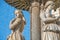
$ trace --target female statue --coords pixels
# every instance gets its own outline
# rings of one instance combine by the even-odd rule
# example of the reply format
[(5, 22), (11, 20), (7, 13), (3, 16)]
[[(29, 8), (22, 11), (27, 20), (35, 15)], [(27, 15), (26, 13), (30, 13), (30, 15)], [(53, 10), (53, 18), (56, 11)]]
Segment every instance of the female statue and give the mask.
[(10, 29), (12, 30), (12, 34), (9, 36), (7, 40), (24, 40), (23, 35), (22, 37), (22, 32), (24, 28), (25, 22), (24, 16), (22, 14), (21, 10), (16, 10), (15, 13), (16, 16), (15, 19), (12, 20), (10, 24)]
[(60, 17), (55, 17), (54, 18), (53, 13), (55, 13), (54, 8), (55, 5), (53, 1), (48, 1), (45, 5), (45, 9), (40, 12), (40, 17), (42, 21), (42, 22), (41, 26), (42, 24), (41, 28), (41, 32), (42, 32), (41, 36), (41, 40), (60, 40), (60, 35), (59, 37), (60, 32), (60, 28), (56, 23), (56, 22), (59, 18)]

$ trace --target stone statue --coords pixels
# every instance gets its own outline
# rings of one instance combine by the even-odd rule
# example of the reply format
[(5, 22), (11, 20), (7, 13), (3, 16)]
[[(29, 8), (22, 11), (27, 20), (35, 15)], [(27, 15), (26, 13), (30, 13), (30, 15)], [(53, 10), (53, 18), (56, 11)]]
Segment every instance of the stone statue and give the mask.
[(11, 31), (12, 29), (12, 34), (9, 36), (7, 40), (25, 40), (22, 35), (22, 32), (24, 28), (25, 23), (26, 25), (24, 17), (22, 14), (21, 10), (16, 10), (15, 13), (16, 17), (11, 21), (10, 26)]
[(41, 36), (41, 40), (60, 40), (60, 35), (59, 37), (60, 31), (60, 26), (56, 24), (56, 23), (59, 18), (59, 17), (54, 16), (53, 14), (57, 13), (54, 11), (54, 7), (55, 5), (53, 1), (47, 1), (45, 5), (45, 8), (44, 9), (40, 11), (40, 17), (42, 22), (41, 25), (42, 25), (41, 28), (41, 33), (42, 31)]

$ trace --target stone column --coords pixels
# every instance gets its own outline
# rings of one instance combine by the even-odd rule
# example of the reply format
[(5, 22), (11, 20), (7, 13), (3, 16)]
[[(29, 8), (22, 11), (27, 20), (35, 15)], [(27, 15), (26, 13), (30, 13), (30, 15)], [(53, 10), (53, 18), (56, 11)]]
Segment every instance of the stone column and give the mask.
[(31, 15), (31, 40), (40, 40), (41, 33), (40, 32), (40, 20), (39, 16), (40, 10), (40, 4), (37, 2), (33, 2), (30, 9)]

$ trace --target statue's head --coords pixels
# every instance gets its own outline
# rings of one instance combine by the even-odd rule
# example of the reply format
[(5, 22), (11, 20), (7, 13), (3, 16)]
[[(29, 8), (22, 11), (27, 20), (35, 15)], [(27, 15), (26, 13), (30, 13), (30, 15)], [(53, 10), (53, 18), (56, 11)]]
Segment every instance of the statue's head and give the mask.
[(15, 14), (21, 14), (22, 11), (17, 9), (16, 11), (15, 9)]
[(45, 8), (52, 9), (54, 8), (55, 4), (53, 1), (47, 1), (45, 5)]
[(17, 17), (21, 17), (19, 16), (22, 15), (22, 10), (15, 10), (15, 14)]

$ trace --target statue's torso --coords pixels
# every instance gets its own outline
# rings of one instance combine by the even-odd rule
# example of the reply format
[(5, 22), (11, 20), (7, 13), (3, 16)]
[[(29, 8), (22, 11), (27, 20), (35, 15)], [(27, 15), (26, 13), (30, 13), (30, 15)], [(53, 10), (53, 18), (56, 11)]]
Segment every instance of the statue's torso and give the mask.
[[(45, 23), (43, 27), (42, 25), (42, 34), (40, 34), (44, 36), (42, 36), (42, 40), (60, 40), (60, 35), (59, 37), (60, 33), (60, 29), (59, 25), (56, 24), (56, 21), (53, 22)], [(49, 14), (47, 12), (45, 15), (47, 14), (48, 15), (44, 17), (49, 18)], [(44, 23), (44, 22), (43, 21), (43, 23)]]

